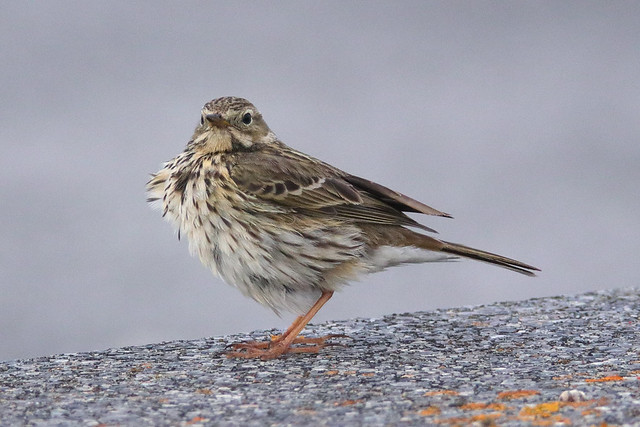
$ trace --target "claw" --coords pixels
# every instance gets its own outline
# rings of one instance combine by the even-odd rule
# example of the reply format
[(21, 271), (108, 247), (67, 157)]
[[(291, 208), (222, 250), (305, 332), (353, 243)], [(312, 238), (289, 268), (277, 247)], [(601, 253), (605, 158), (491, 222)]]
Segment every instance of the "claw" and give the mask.
[[(302, 330), (318, 311), (333, 295), (333, 291), (323, 291), (321, 295), (315, 303), (304, 316), (299, 316), (285, 332), (279, 336), (272, 336), (271, 341), (263, 342), (259, 342), (253, 341), (244, 343), (232, 344), (231, 347), (236, 351), (230, 351), (225, 354), (229, 358), (237, 357), (240, 358), (259, 358), (263, 360), (273, 359), (287, 353), (316, 353), (322, 348), (326, 346), (326, 340), (341, 335), (328, 335), (324, 337), (314, 338), (307, 338), (299, 336)], [(294, 347), (290, 347), (294, 344), (303, 344), (302, 346)]]
[(283, 354), (290, 353), (318, 353), (320, 349), (329, 346), (338, 346), (342, 344), (327, 342), (327, 340), (334, 338), (351, 338), (343, 334), (330, 334), (322, 337), (309, 338), (300, 336), (295, 338), (291, 344), (301, 344), (301, 346), (286, 346), (282, 344), (281, 336), (272, 337), (271, 341), (266, 341), (262, 342), (254, 341), (229, 344), (226, 348), (232, 348), (233, 350), (226, 353), (227, 358), (259, 358), (263, 360), (267, 360), (275, 358)]

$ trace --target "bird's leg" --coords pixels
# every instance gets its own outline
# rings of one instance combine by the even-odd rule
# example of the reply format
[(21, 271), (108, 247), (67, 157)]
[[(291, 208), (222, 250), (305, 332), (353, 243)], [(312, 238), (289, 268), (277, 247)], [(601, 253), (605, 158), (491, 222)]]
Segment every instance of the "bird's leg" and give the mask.
[[(298, 316), (285, 332), (279, 335), (272, 335), (270, 341), (253, 341), (234, 343), (229, 346), (235, 350), (252, 348), (264, 349), (274, 345), (283, 340), (296, 328), (298, 327), (300, 323), (304, 318), (304, 316)], [(310, 338), (297, 335), (292, 343), (293, 344), (322, 344), (327, 340), (331, 338), (348, 337), (346, 334), (329, 334), (322, 337)], [(293, 350), (289, 351), (293, 353)]]
[(236, 343), (231, 344), (230, 347), (235, 350), (240, 349), (262, 349), (267, 348), (272, 345), (285, 339), (298, 325), (302, 321), (304, 317), (299, 315), (284, 333), (280, 335), (272, 335), (270, 341), (252, 341)]
[[(253, 342), (234, 344), (233, 347), (235, 351), (226, 352), (227, 357), (252, 358), (260, 358), (264, 360), (272, 359), (286, 353), (318, 352), (320, 348), (324, 347), (327, 339), (341, 335), (328, 335), (324, 337), (314, 338), (310, 338), (298, 337), (299, 334), (320, 309), (333, 295), (333, 291), (324, 291), (320, 297), (307, 313), (303, 316), (299, 316), (284, 333), (268, 342)], [(313, 346), (297, 347), (291, 347), (292, 344), (299, 344), (314, 344)]]

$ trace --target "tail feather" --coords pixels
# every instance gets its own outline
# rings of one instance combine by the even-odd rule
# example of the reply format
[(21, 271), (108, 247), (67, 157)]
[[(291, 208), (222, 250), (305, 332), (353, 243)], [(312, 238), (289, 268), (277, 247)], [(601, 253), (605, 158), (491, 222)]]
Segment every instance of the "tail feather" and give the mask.
[(481, 250), (454, 243), (442, 241), (443, 245), (440, 251), (447, 253), (481, 261), (496, 265), (525, 275), (530, 276), (535, 276), (534, 271), (540, 271), (540, 269), (519, 261), (506, 257)]

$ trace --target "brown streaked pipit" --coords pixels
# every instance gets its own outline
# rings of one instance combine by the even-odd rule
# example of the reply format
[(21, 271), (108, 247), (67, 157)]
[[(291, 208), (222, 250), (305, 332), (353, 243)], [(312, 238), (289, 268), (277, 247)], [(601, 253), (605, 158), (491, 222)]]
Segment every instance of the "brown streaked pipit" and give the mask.
[(403, 212), (412, 212), (448, 217), (449, 215), (377, 183), (352, 175), (284, 145), (268, 127), (259, 111), (247, 100), (235, 97), (222, 97), (207, 103), (202, 110), (199, 124), (183, 152), (169, 162), (147, 182), (148, 200), (161, 208), (164, 217), (188, 238), (191, 254), (197, 254), (203, 264), (243, 293), (275, 311), (286, 310), (298, 313), (298, 317), (284, 334), (266, 343), (253, 342), (236, 344), (228, 356), (271, 359), (288, 352), (317, 352), (329, 337), (303, 338), (298, 336), (307, 323), (341, 286), (365, 273), (378, 272), (388, 267), (402, 264), (452, 260), (460, 256), (487, 262), (530, 276), (537, 268), (519, 261), (462, 245), (439, 240), (412, 230), (435, 231), (410, 218)]

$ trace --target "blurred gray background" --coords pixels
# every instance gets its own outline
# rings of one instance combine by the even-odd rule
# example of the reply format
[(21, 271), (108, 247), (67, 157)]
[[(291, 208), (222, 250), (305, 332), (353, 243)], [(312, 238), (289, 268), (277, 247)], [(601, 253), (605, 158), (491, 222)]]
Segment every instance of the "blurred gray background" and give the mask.
[(197, 123), (202, 105), (216, 96), (235, 95), (251, 99), (283, 142), (358, 175), (369, 177), (452, 214), (456, 219), (421, 218), (444, 238), (511, 256), (543, 268), (535, 280), (473, 261), (402, 267), (364, 278), (335, 296), (314, 321), (362, 317), (638, 285), (640, 242), (640, 4), (636, 2), (454, 2), (138, 2), (13, 2), (0, 5), (1, 102), (0, 129), (0, 359), (19, 358), (288, 326), (294, 316), (280, 318), (216, 278), (188, 254), (186, 241), (179, 242), (170, 226), (145, 204), (144, 186), (149, 174), (182, 150)]

